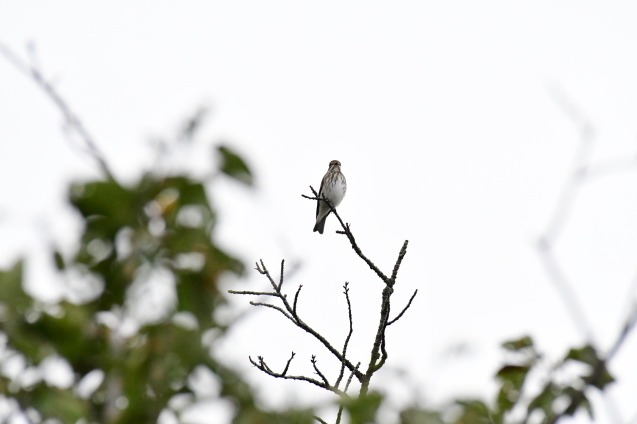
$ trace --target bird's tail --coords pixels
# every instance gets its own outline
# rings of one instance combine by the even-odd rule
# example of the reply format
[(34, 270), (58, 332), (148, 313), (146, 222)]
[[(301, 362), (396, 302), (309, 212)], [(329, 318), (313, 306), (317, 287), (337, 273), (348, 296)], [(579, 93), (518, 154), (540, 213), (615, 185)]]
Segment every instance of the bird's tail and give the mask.
[(325, 215), (321, 220), (317, 221), (314, 227), (313, 232), (317, 232), (317, 231), (321, 234), (323, 234), (327, 215)]

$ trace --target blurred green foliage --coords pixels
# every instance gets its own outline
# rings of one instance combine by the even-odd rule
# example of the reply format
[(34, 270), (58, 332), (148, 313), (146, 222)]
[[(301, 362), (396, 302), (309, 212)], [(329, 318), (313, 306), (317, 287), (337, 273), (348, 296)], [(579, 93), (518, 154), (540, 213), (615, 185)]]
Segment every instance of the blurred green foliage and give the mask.
[[(17, 357), (25, 364), (15, 372), (0, 374), (0, 392), (17, 401), (22, 410), (33, 409), (42, 419), (55, 418), (63, 423), (92, 422), (125, 424), (154, 423), (171, 398), (179, 394), (198, 396), (189, 379), (195, 369), (204, 367), (218, 379), (220, 389), (217, 397), (229, 400), (234, 409), (234, 422), (243, 424), (270, 423), (303, 423), (312, 421), (311, 411), (268, 412), (258, 407), (251, 389), (236, 372), (226, 367), (215, 358), (214, 344), (208, 339), (221, 336), (228, 326), (215, 321), (215, 310), (227, 301), (218, 286), (220, 277), (227, 273), (239, 276), (244, 272), (243, 264), (216, 244), (214, 238), (216, 215), (209, 191), (203, 182), (184, 175), (162, 176), (146, 173), (135, 185), (125, 186), (111, 179), (72, 184), (68, 198), (81, 217), (84, 227), (76, 254), (68, 258), (56, 251), (51, 252), (57, 271), (65, 277), (72, 272), (85, 282), (85, 300), (77, 303), (63, 302), (58, 305), (43, 305), (23, 292), (23, 262), (0, 273), (0, 329), (6, 338), (2, 363)], [(123, 333), (120, 325), (126, 318), (156, 307), (131, 288), (145, 280), (151, 285), (155, 270), (160, 270), (174, 282), (175, 299), (172, 306), (163, 311), (150, 311), (153, 319), (139, 322), (137, 331)], [(70, 366), (74, 375), (72, 384), (59, 388), (38, 374), (38, 367), (47, 358), (63, 358)], [(227, 147), (220, 147), (220, 171), (248, 186), (252, 185), (252, 175), (244, 160)], [(96, 388), (87, 392), (79, 389), (83, 378), (97, 369), (103, 377)], [(177, 316), (186, 317), (189, 325), (179, 324)], [(89, 281), (100, 283), (91, 292)], [(24, 377), (30, 374), (39, 376), (29, 381)]]

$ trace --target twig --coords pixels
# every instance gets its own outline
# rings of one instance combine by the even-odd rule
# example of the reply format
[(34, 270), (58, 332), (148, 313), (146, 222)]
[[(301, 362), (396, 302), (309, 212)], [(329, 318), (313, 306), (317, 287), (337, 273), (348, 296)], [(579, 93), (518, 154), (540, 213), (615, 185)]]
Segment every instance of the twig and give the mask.
[(276, 310), (283, 314), (284, 316), (296, 324), (296, 320), (281, 308), (275, 305), (267, 304), (269, 303), (257, 302), (250, 302), (251, 305), (256, 306), (263, 306), (271, 308)]
[(280, 292), (284, 279), (284, 266), (285, 260), (283, 260), (281, 261), (280, 272), (280, 278), (278, 288)]
[(301, 285), (300, 284), (294, 296), (293, 309), (293, 313), (296, 314), (297, 312), (297, 304), (299, 295), (301, 290), (303, 286)]
[(310, 377), (287, 375), (289, 365), (294, 356), (294, 352), (291, 358), (289, 359), (283, 372), (279, 373), (275, 372), (268, 366), (263, 357), (259, 356), (257, 361), (249, 357), (250, 362), (261, 371), (273, 377), (278, 378), (292, 380), (305, 381), (332, 392), (342, 397), (349, 397), (346, 393), (330, 385), (324, 381), (320, 381)]
[(261, 295), (272, 296), (276, 296), (278, 295), (274, 292), (266, 292), (246, 291), (242, 291), (228, 290), (229, 293), (233, 294), (252, 295)]
[[(263, 259), (256, 263), (256, 270), (267, 278), (276, 293), (272, 296), (279, 298), (283, 304), (283, 307), (261, 302), (249, 302), (254, 306), (263, 306), (277, 310), (281, 313), (298, 327), (309, 333), (320, 342), (337, 358), (340, 363), (345, 365), (350, 371), (355, 371), (357, 378), (362, 378), (363, 374), (360, 371), (356, 370), (354, 365), (336, 349), (320, 334), (301, 319), (296, 309), (296, 303), (298, 299), (299, 288), (295, 297), (294, 306), (290, 305), (286, 295), (282, 293), (280, 282), (284, 280), (281, 278), (279, 284), (274, 281), (263, 261)], [(262, 292), (253, 292), (257, 294)], [(252, 292), (247, 293), (251, 294)]]
[[(342, 404), (341, 404), (338, 411), (336, 423), (334, 424), (340, 424), (342, 416), (342, 413), (344, 408)], [(349, 376), (345, 386), (344, 391), (348, 390), (355, 372), (351, 372)], [(357, 363), (355, 370), (356, 369), (357, 371), (361, 363)]]
[(403, 259), (405, 255), (407, 250), (408, 240), (405, 240), (405, 241), (399, 253), (397, 260), (393, 269), (392, 274), (390, 280), (392, 285), (396, 282), (397, 274)]
[(393, 319), (388, 322), (387, 325), (388, 326), (392, 324), (401, 318), (407, 310), (411, 305), (418, 291), (417, 289), (416, 289), (409, 300), (407, 304), (399, 314)]
[(596, 344), (594, 335), (583, 308), (578, 301), (572, 286), (562, 272), (553, 254), (553, 246), (557, 241), (561, 233), (573, 207), (575, 198), (578, 193), (589, 165), (589, 158), (594, 139), (594, 131), (590, 120), (562, 91), (559, 87), (551, 87), (550, 91), (558, 105), (576, 126), (581, 137), (573, 161), (572, 170), (559, 197), (553, 213), (541, 237), (537, 246), (541, 258), (551, 281), (556, 288), (569, 312), (574, 324), (592, 345)]
[[(343, 357), (346, 357), (348, 345), (350, 340), (353, 333), (353, 318), (352, 313), (351, 302), (349, 296), (349, 289), (347, 281), (343, 286), (347, 304), (348, 312), (349, 327), (349, 331), (344, 343), (342, 354)], [(338, 388), (344, 375), (345, 365), (344, 363), (341, 363), (341, 367), (339, 375), (335, 384)]]
[(322, 372), (318, 369), (316, 357), (315, 355), (312, 355), (311, 360), (315, 373), (321, 377), (326, 386), (330, 386), (328, 381), (327, 379)]

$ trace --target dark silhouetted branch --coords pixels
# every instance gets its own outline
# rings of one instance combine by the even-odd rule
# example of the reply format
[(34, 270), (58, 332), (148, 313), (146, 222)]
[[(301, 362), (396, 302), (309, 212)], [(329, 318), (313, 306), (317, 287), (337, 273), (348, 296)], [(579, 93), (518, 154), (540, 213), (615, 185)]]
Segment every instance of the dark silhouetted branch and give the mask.
[[(342, 397), (348, 398), (348, 395), (344, 392), (330, 385), (329, 384), (322, 374), (318, 373), (324, 381), (320, 381), (310, 377), (289, 375), (287, 373), (289, 369), (291, 361), (295, 357), (295, 353), (293, 352), (290, 358), (289, 358), (283, 371), (279, 373), (273, 371), (266, 363), (262, 356), (258, 356), (256, 361), (250, 357), (249, 358), (250, 362), (257, 368), (268, 375), (277, 378), (292, 380), (304, 381), (310, 383), (326, 390), (328, 390)], [(314, 370), (317, 370), (316, 366)]]
[[(351, 337), (353, 333), (353, 318), (352, 313), (351, 302), (349, 296), (349, 289), (347, 281), (343, 287), (348, 309), (349, 331), (344, 343), (342, 354), (343, 357), (346, 357), (348, 345), (350, 341)], [(346, 364), (342, 363), (339, 375), (335, 384), (338, 388), (340, 384), (344, 375), (345, 365)]]
[(388, 322), (387, 325), (388, 326), (394, 323), (400, 319), (411, 305), (418, 291), (419, 290), (415, 290), (408, 302), (407, 304), (399, 314), (393, 319)]

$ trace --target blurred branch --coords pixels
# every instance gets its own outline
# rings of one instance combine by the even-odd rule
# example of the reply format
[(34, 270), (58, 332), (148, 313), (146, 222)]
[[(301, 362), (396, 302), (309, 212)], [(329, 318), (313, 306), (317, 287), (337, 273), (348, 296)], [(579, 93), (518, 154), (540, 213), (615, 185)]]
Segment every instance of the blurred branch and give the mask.
[[(637, 155), (609, 160), (598, 163), (591, 163), (591, 153), (595, 138), (595, 131), (591, 120), (564, 93), (559, 87), (552, 87), (551, 92), (557, 104), (574, 124), (579, 135), (579, 140), (570, 172), (547, 225), (540, 237), (537, 246), (538, 252), (551, 282), (557, 290), (574, 324), (587, 340), (594, 352), (598, 352), (595, 336), (586, 316), (584, 309), (578, 300), (576, 292), (563, 271), (561, 265), (554, 252), (554, 247), (560, 238), (574, 206), (575, 200), (585, 184), (592, 179), (637, 168)], [(637, 323), (637, 307), (633, 305), (619, 334), (605, 356), (595, 355), (595, 361), (591, 363), (592, 373), (584, 379), (582, 385), (572, 392), (569, 403), (561, 412), (546, 418), (545, 423), (555, 423), (562, 417), (572, 415), (588, 401), (585, 393), (591, 386), (601, 388), (609, 382), (603, 380), (608, 378), (607, 364), (617, 353)], [(606, 405), (615, 422), (620, 422), (618, 411), (610, 402), (608, 398), (604, 397)]]
[[(595, 361), (592, 367), (592, 371), (590, 375), (583, 379), (582, 387), (573, 394), (569, 403), (562, 411), (549, 418), (546, 422), (548, 424), (554, 424), (561, 418), (567, 416), (571, 416), (587, 401), (586, 392), (590, 387), (603, 387), (607, 382), (604, 380), (608, 378), (607, 369), (609, 363), (619, 350), (626, 340), (628, 336), (634, 328), (637, 321), (637, 304), (628, 316), (620, 332), (608, 353), (603, 357), (596, 356)], [(612, 412), (617, 416), (616, 410)]]
[(89, 154), (97, 163), (104, 175), (111, 180), (115, 180), (114, 176), (106, 162), (103, 154), (97, 146), (93, 138), (78, 117), (49, 81), (45, 77), (39, 67), (36, 60), (33, 59), (28, 63), (24, 61), (16, 54), (4, 44), (0, 43), (0, 52), (5, 58), (9, 62), (13, 65), (22, 73), (29, 78), (31, 78), (47, 97), (51, 100), (61, 113), (64, 118), (67, 126), (76, 132), (85, 145)]
[(594, 139), (594, 133), (593, 126), (590, 120), (564, 93), (559, 87), (552, 87), (550, 91), (556, 103), (574, 124), (579, 134), (579, 141), (569, 176), (559, 196), (554, 210), (545, 229), (540, 236), (537, 248), (550, 280), (557, 290), (569, 313), (574, 324), (588, 341), (594, 344), (594, 335), (583, 308), (577, 299), (576, 293), (562, 271), (559, 263), (554, 256), (553, 249), (563, 230), (565, 223), (570, 215), (576, 197), (584, 180)]

